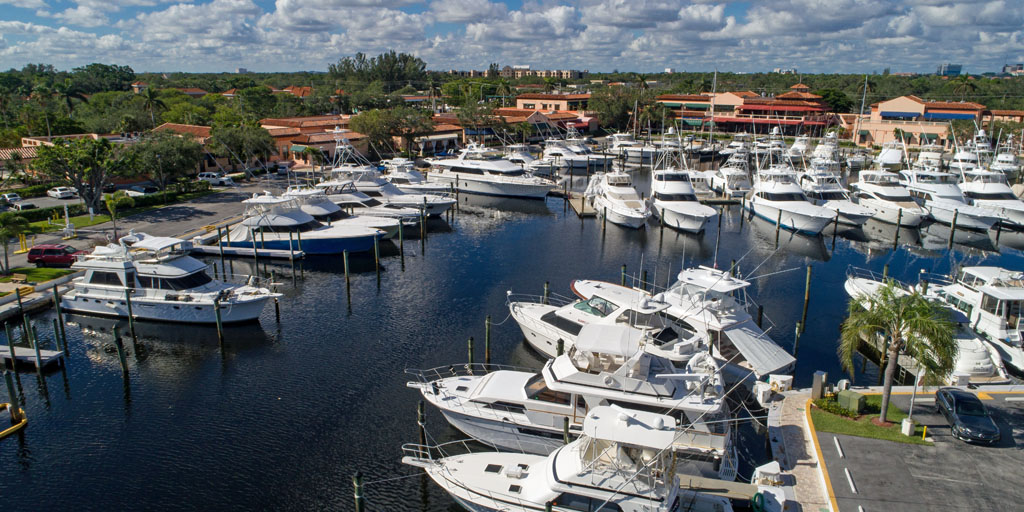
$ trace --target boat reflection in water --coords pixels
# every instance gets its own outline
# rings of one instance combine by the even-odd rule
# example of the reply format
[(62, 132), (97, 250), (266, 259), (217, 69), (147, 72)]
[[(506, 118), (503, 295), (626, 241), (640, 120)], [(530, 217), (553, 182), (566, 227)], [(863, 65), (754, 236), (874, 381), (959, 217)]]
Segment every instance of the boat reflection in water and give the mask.
[[(952, 235), (954, 244), (986, 252), (998, 252), (994, 243), (994, 234), (990, 239), (989, 232), (983, 232), (957, 229)], [(949, 244), (949, 238), (952, 230), (950, 226), (942, 223), (931, 223), (920, 228), (920, 239), (922, 247), (933, 250), (941, 250), (947, 248)]]
[[(803, 256), (821, 261), (829, 261), (831, 256), (822, 236), (810, 236), (788, 231), (783, 229), (778, 232), (778, 249), (789, 253)], [(758, 246), (770, 249), (775, 249), (776, 231), (776, 224), (757, 217), (747, 217), (752, 227), (752, 232)]]
[[(1024, 250), (1024, 232), (1020, 231), (1006, 229), (1002, 229), (998, 234), (998, 246), (1018, 250)], [(992, 237), (995, 244), (996, 235), (993, 231)]]
[[(883, 222), (874, 219), (870, 219), (863, 225), (863, 231), (869, 242), (876, 243), (891, 248), (896, 239), (897, 229), (896, 225)], [(902, 226), (898, 229), (899, 236), (897, 244), (915, 246), (920, 245), (920, 234), (917, 228), (913, 228)]]
[(547, 204), (547, 200), (541, 200), (471, 194), (460, 194), (459, 201), (459, 214), (465, 214), (488, 215), (501, 218), (518, 214), (534, 216), (549, 216), (553, 215)]

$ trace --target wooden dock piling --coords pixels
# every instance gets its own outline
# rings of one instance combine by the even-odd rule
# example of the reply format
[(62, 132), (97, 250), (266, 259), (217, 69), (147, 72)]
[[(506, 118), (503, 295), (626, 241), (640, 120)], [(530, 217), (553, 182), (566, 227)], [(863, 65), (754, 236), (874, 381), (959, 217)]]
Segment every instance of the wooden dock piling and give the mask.
[(812, 268), (809, 264), (806, 269), (805, 291), (804, 298), (803, 307), (800, 325), (800, 333), (803, 333), (806, 323), (809, 300), (809, 296), (811, 284)]
[(490, 348), (491, 344), (491, 316), (487, 315), (485, 319), (485, 350), (484, 355), (485, 365), (490, 365), (491, 356), (491, 352)]
[(951, 229), (948, 242), (947, 249), (951, 251), (954, 241), (955, 233), (957, 225), (959, 210), (954, 210), (954, 215), (950, 225)]
[(361, 471), (357, 471), (353, 477), (355, 512), (365, 512), (365, 506), (362, 487), (363, 485), (363, 475)]
[(903, 213), (903, 209), (899, 207), (893, 245), (893, 250), (896, 250), (898, 246), (899, 236), (899, 232), (901, 228), (901, 224)]
[(220, 310), (220, 304), (219, 300), (215, 300), (213, 305), (215, 314), (215, 319), (218, 339), (219, 345), (223, 348), (224, 339), (223, 328)]
[(620, 284), (621, 286), (625, 286), (626, 282), (626, 273), (627, 267), (624, 263), (621, 267), (621, 276)]
[(135, 326), (134, 321), (133, 308), (131, 300), (131, 288), (127, 288), (125, 291), (126, 302), (130, 333), (133, 341), (137, 341)]

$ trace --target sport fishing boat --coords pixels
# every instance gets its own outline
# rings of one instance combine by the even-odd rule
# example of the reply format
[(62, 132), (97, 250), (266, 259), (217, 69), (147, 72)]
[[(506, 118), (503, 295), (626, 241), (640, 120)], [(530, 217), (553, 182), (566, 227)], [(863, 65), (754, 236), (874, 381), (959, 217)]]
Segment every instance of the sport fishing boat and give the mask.
[(736, 154), (745, 160), (749, 157), (751, 149), (751, 135), (743, 132), (734, 135), (732, 140), (722, 149), (718, 153), (725, 157), (731, 157)]
[[(679, 474), (677, 445), (685, 445), (685, 426), (679, 426), (672, 417), (653, 412), (635, 411), (615, 406), (596, 407), (585, 415), (581, 437), (545, 456), (510, 452), (472, 452), (472, 448), (460, 440), (437, 446), (403, 444), (403, 463), (420, 468), (458, 504), (470, 512), (608, 511), (640, 512), (732, 512), (733, 508), (728, 498), (693, 490), (686, 484), (693, 479)], [(781, 512), (784, 500), (771, 512)]]
[(368, 165), (358, 165), (343, 164), (332, 169), (331, 174), (332, 180), (343, 179), (351, 180), (357, 190), (386, 204), (399, 207), (423, 209), (430, 216), (440, 216), (455, 204), (455, 198), (442, 194), (408, 193), (404, 192), (395, 185), (384, 179), (376, 168)]
[(895, 140), (883, 143), (880, 153), (875, 157), (874, 162), (880, 169), (887, 170), (896, 170), (903, 166), (904, 157), (906, 153), (906, 147), (902, 140)]
[(1000, 216), (1004, 224), (1017, 229), (1024, 228), (1024, 202), (1012, 190), (1008, 184), (1006, 175), (1001, 172), (976, 168), (961, 173), (962, 182), (958, 185), (971, 205), (993, 210)]
[(796, 137), (793, 143), (786, 151), (786, 155), (793, 161), (800, 162), (811, 153), (810, 140), (809, 136), (802, 135), (797, 137)]
[(950, 226), (955, 220), (957, 229), (968, 229), (978, 231), (986, 231), (1001, 219), (996, 210), (970, 205), (958, 185), (956, 174), (934, 170), (929, 170), (916, 166), (899, 172), (899, 181), (909, 192), (912, 198), (927, 211), (935, 221)]
[(751, 196), (745, 203), (745, 207), (755, 215), (769, 222), (778, 224), (785, 229), (814, 236), (820, 234), (825, 227), (835, 219), (836, 213), (810, 202), (797, 183), (795, 173), (789, 166), (773, 166), (756, 173)]
[(748, 158), (746, 154), (733, 153), (722, 166), (712, 173), (709, 179), (711, 189), (716, 193), (734, 198), (741, 198), (747, 195), (751, 189)]
[(859, 181), (850, 185), (855, 191), (853, 197), (859, 205), (864, 206), (874, 211), (874, 218), (880, 221), (907, 227), (918, 227), (928, 216), (928, 212), (914, 201), (907, 189), (899, 183), (899, 176), (892, 172), (873, 170), (867, 170), (859, 172)]
[(522, 167), (505, 159), (502, 152), (494, 151), (475, 143), (461, 150), (458, 157), (453, 159), (427, 159), (435, 171), (430, 174), (432, 180), (457, 189), (461, 192), (497, 196), (542, 199), (557, 186), (553, 181), (532, 175)]
[(994, 266), (967, 266), (959, 269), (953, 279), (946, 282), (936, 282), (933, 291), (954, 308), (968, 317), (971, 328), (996, 348), (1005, 363), (1019, 372), (1024, 372), (1024, 341), (1022, 337), (1021, 306), (1024, 301), (1024, 273)]
[[(972, 384), (994, 384), (1010, 382), (1002, 358), (996, 348), (983, 340), (971, 329), (971, 322), (963, 313), (953, 310), (953, 319), (956, 323), (954, 337), (957, 347), (957, 351), (954, 357), (954, 374), (966, 374)], [(883, 280), (881, 276), (865, 269), (849, 268), (843, 288), (851, 298), (874, 295), (883, 286), (886, 280), (895, 284), (894, 290), (897, 295), (906, 295), (911, 293), (911, 287), (890, 278)], [(918, 368), (907, 368), (914, 371)], [(915, 360), (913, 366), (919, 364)]]
[(399, 219), (405, 224), (416, 224), (421, 220), (422, 210), (417, 208), (405, 208), (383, 203), (359, 191), (351, 180), (328, 180), (316, 184), (315, 188), (324, 192), (329, 200), (343, 209), (346, 209), (361, 216), (386, 217)]
[(614, 161), (614, 156), (594, 152), (589, 146), (582, 144), (577, 144), (561, 139), (547, 139), (544, 143), (545, 147), (542, 154), (542, 160), (560, 168), (565, 168), (570, 173), (580, 170), (589, 170), (593, 171), (608, 168)]
[(631, 175), (617, 170), (606, 173), (598, 173), (592, 176), (584, 193), (599, 216), (606, 217), (608, 221), (623, 226), (636, 229), (644, 226), (651, 213), (647, 206), (632, 185)]
[(944, 150), (943, 146), (936, 144), (927, 144), (920, 147), (915, 163), (932, 170), (941, 170), (944, 166), (943, 155), (944, 157)]
[(605, 154), (613, 156), (617, 156), (621, 155), (627, 162), (636, 162), (653, 161), (663, 154), (663, 150), (653, 145), (636, 140), (632, 134), (619, 132), (609, 135), (606, 140), (610, 144)]
[(549, 358), (558, 356), (559, 344), (564, 352), (572, 347), (584, 326), (591, 324), (625, 324), (639, 332), (644, 349), (653, 354), (670, 360), (678, 366), (683, 366), (696, 353), (706, 346), (704, 340), (690, 332), (675, 330), (667, 319), (658, 314), (668, 308), (669, 304), (655, 300), (645, 291), (602, 281), (578, 280), (571, 283), (571, 289), (581, 300), (573, 300), (557, 297), (540, 300), (535, 297), (517, 296), (508, 291), (508, 306), (512, 317), (520, 327), (528, 344), (536, 351)]
[(1015, 176), (1021, 171), (1021, 166), (1017, 156), (1019, 149), (1014, 138), (1011, 134), (999, 145), (994, 158), (990, 166), (990, 170), (1004, 173), (1009, 176)]
[(801, 188), (810, 202), (833, 212), (833, 217), (838, 216), (838, 223), (854, 226), (861, 226), (874, 215), (874, 211), (866, 207), (854, 203), (851, 199), (849, 193), (841, 183), (839, 175), (828, 171), (820, 171), (813, 168), (799, 174)]
[[(249, 280), (254, 284), (236, 285), (214, 280), (206, 273), (207, 265), (187, 255), (193, 246), (191, 242), (169, 237), (156, 237), (133, 232), (113, 244), (98, 246), (89, 254), (81, 257), (72, 266), (73, 270), (86, 272), (73, 280), (71, 290), (61, 296), (61, 308), (69, 313), (127, 318), (130, 312), (133, 319), (197, 324), (236, 323), (257, 320), (268, 301), (282, 295), (256, 285), (255, 277)], [(220, 315), (218, 320), (215, 307), (219, 307)]]
[(399, 157), (380, 161), (380, 163), (385, 169), (384, 179), (393, 184), (403, 192), (411, 194), (443, 194), (448, 192), (452, 189), (446, 184), (428, 181), (424, 175), (415, 169), (414, 161)]
[(717, 215), (717, 210), (709, 206), (700, 203), (690, 182), (690, 174), (686, 171), (670, 168), (654, 170), (651, 186), (651, 211), (667, 226), (684, 231), (694, 233), (699, 233), (704, 230), (705, 224)]
[(288, 187), (282, 197), (293, 198), (297, 201), (300, 210), (310, 215), (318, 221), (332, 225), (336, 223), (349, 226), (360, 226), (384, 231), (383, 239), (390, 239), (397, 235), (401, 221), (395, 218), (365, 215), (351, 215), (328, 198), (323, 188), (313, 188), (292, 185)]
[(499, 368), (488, 373), (477, 365), (454, 375), (450, 366), (423, 371), (409, 370), (419, 379), (406, 385), (420, 391), (426, 401), (439, 408), (451, 425), (479, 442), (501, 449), (546, 454), (562, 446), (566, 417), (570, 437), (577, 437), (589, 410), (612, 404), (628, 409), (663, 411), (687, 430), (678, 450), (680, 469), (706, 477), (732, 480), (735, 476), (736, 460), (723, 381), (716, 362), (706, 351), (698, 354), (679, 370), (669, 361), (644, 352), (634, 331), (625, 326), (607, 325), (588, 325), (582, 331), (578, 342), (569, 352), (547, 362), (539, 372)]
[(324, 225), (300, 209), (295, 198), (278, 197), (267, 193), (244, 200), (245, 210), (242, 221), (231, 228), (222, 241), (225, 246), (234, 247), (285, 250), (301, 250), (309, 255), (338, 254), (348, 251), (352, 253), (372, 250), (376, 241), (387, 234), (379, 229), (354, 225)]

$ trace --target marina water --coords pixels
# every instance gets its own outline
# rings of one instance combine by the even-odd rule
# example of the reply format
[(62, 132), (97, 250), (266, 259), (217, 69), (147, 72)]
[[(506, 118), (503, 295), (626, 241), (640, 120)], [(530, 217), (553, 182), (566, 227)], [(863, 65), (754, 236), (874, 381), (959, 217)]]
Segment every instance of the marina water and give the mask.
[[(958, 233), (957, 240), (971, 241), (945, 249), (949, 227), (933, 226), (923, 234), (902, 230), (897, 250), (892, 249), (895, 227), (870, 223), (863, 233), (840, 233), (833, 252), (831, 236), (810, 239), (780, 232), (766, 222), (741, 219), (739, 205), (726, 208), (720, 225), (713, 219), (703, 236), (690, 236), (649, 224), (644, 231), (627, 230), (592, 218), (581, 220), (558, 197), (537, 202), (464, 195), (451, 222), (432, 218), (427, 240), (405, 239), (404, 271), (397, 245), (384, 244), (379, 287), (372, 255), (352, 256), (351, 294), (347, 293), (341, 256), (309, 258), (293, 282), (288, 264), (270, 263), (283, 294), (280, 325), (268, 306), (259, 325), (226, 328), (223, 353), (213, 328), (138, 323), (137, 349), (127, 337), (128, 323), (76, 316), (67, 330), (70, 353), (65, 370), (47, 373), (44, 392), (34, 372), (20, 372), (29, 424), (23, 435), (0, 442), (0, 502), (5, 510), (104, 510), (115, 509), (250, 510), (352, 510), (352, 474), (363, 471), (369, 510), (458, 510), (448, 496), (418, 472), (400, 463), (402, 442), (417, 442), (416, 406), (420, 393), (406, 387), (406, 369), (465, 363), (468, 337), (475, 337), (475, 360), (483, 362), (485, 316), (492, 315), (491, 362), (540, 368), (544, 361), (525, 346), (505, 304), (506, 292), (541, 294), (546, 280), (555, 294), (570, 295), (569, 283), (578, 277), (619, 282), (621, 265), (635, 278), (645, 270), (649, 280), (665, 287), (684, 264), (728, 267), (736, 259), (741, 274), (754, 282), (749, 291), (775, 325), (768, 332), (785, 350), (794, 350), (794, 331), (802, 311), (806, 265), (813, 267), (807, 325), (797, 349), (796, 386), (809, 386), (814, 370), (826, 370), (833, 381), (844, 376), (836, 357), (837, 339), (848, 301), (842, 286), (848, 266), (865, 267), (913, 282), (920, 271), (947, 273), (955, 264), (982, 264), (1024, 269), (1020, 234), (1002, 233), (997, 252), (991, 236)], [(751, 465), (765, 460), (764, 441), (748, 423), (741, 431), (741, 478), (749, 478)], [(427, 408), (428, 443), (461, 438), (436, 411)], [(126, 385), (111, 336), (116, 324), (125, 335), (131, 371)], [(858, 357), (856, 383), (875, 384), (878, 369)], [(49, 341), (52, 313), (34, 317), (42, 338)], [(239, 259), (230, 264), (236, 274), (252, 273), (252, 261)], [(639, 190), (650, 190), (645, 172), (635, 178)]]

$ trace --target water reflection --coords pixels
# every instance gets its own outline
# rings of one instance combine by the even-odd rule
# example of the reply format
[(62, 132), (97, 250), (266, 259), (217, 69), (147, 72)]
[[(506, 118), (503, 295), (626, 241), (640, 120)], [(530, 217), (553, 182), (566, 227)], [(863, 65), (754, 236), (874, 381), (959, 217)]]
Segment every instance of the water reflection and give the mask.
[[(953, 245), (989, 252), (997, 252), (994, 242), (994, 237), (990, 239), (989, 232), (982, 232), (958, 229), (953, 234)], [(921, 235), (920, 239), (922, 247), (936, 251), (940, 251), (948, 247), (951, 230), (950, 226), (940, 223), (929, 223), (920, 229)]]
[(777, 239), (777, 250), (821, 261), (829, 261), (831, 256), (822, 236), (813, 237), (781, 229), (776, 230), (776, 224), (757, 217), (746, 216), (746, 220), (752, 227), (751, 231), (756, 239), (758, 244), (764, 247), (775, 248)]
[(863, 225), (863, 232), (872, 246), (872, 248), (881, 247), (887, 247), (891, 249), (894, 245), (907, 245), (911, 246), (920, 245), (920, 234), (917, 228), (899, 227), (897, 240), (897, 228), (895, 224), (891, 224), (879, 221), (875, 219), (870, 219)]

